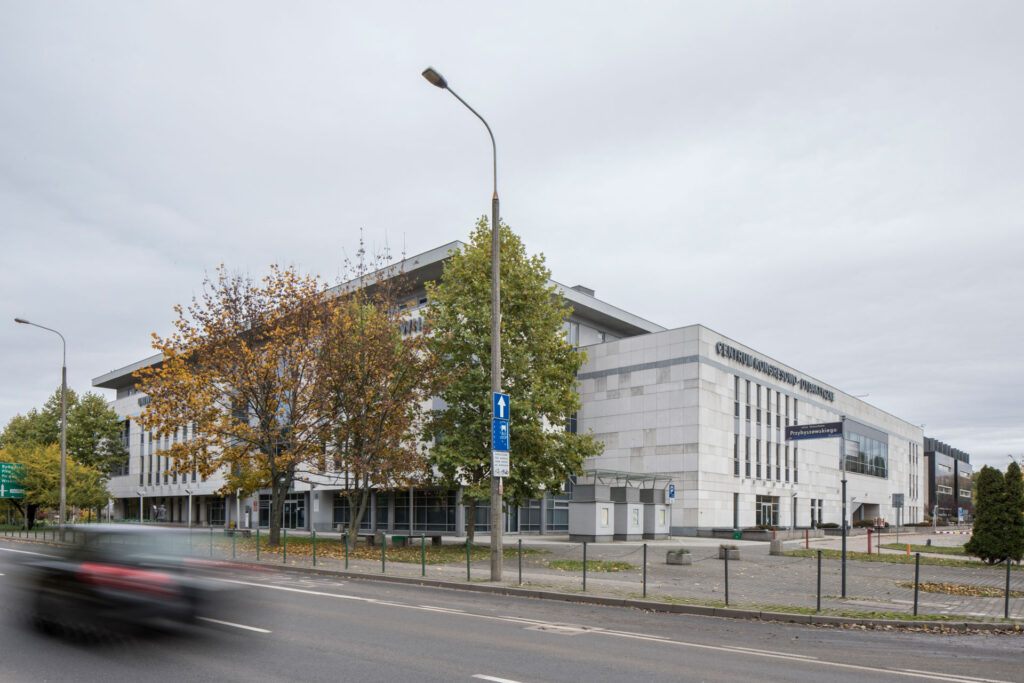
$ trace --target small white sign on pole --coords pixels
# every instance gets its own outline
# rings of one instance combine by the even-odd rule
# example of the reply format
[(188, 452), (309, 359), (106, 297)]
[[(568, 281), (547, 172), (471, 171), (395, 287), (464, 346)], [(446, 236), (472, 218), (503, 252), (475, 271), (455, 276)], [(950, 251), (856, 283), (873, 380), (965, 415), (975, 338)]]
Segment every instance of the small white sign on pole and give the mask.
[(502, 451), (492, 451), (492, 476), (501, 477), (508, 477), (510, 474), (510, 466), (509, 453)]

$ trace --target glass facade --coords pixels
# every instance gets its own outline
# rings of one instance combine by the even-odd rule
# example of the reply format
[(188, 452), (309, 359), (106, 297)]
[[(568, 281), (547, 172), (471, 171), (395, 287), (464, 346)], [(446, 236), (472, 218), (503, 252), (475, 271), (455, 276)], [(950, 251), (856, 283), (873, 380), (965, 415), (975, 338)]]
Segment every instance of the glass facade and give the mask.
[(852, 455), (846, 455), (846, 471), (884, 478), (888, 477), (888, 444), (862, 434), (847, 432), (847, 440), (858, 442), (858, 452), (856, 456)]

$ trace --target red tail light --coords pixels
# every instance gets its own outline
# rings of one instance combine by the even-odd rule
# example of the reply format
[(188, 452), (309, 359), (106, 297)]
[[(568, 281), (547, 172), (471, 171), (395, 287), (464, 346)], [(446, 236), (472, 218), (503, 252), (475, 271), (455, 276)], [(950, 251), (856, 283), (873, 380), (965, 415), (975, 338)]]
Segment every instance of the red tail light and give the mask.
[(85, 583), (106, 587), (164, 596), (174, 596), (177, 592), (173, 578), (166, 573), (118, 566), (94, 563), (82, 563), (76, 574), (77, 578)]

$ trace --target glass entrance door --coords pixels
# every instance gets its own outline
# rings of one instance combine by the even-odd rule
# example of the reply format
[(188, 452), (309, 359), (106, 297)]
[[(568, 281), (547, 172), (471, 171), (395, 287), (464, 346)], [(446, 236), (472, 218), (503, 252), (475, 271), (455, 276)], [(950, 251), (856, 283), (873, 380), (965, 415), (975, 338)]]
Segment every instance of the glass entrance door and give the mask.
[(304, 511), (304, 506), (300, 500), (289, 499), (284, 501), (283, 518), (282, 527), (292, 529), (305, 528)]

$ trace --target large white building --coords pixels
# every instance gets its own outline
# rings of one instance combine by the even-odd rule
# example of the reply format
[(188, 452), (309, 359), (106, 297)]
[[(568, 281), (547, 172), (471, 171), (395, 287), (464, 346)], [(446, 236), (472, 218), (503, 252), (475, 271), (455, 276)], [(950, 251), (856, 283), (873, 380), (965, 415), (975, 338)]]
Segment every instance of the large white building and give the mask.
[(583, 406), (579, 416), (580, 431), (593, 431), (605, 444), (604, 453), (585, 464), (589, 468), (667, 477), (674, 485), (675, 499), (671, 501), (671, 533), (689, 535), (718, 529), (761, 526), (802, 527), (841, 521), (841, 437), (786, 441), (786, 426), (844, 421), (850, 452), (847, 465), (849, 521), (881, 518), (895, 522), (892, 493), (904, 493), (903, 521), (922, 520), (922, 429), (705, 327), (695, 325), (586, 346), (589, 359), (578, 373)]
[[(793, 528), (840, 521), (840, 439), (786, 442), (785, 426), (846, 420), (847, 439), (859, 444), (847, 462), (851, 519), (893, 518), (892, 493), (905, 493), (904, 521), (922, 520), (922, 431), (913, 425), (699, 325), (670, 330), (597, 299), (589, 288), (558, 285), (573, 311), (565, 331), (571, 342), (587, 350), (588, 360), (579, 373), (582, 406), (574, 428), (595, 433), (605, 444), (604, 453), (586, 462), (587, 469), (618, 472), (674, 490), (668, 513), (673, 534), (690, 534), (762, 524)], [(164, 451), (176, 440), (190, 438), (187, 428), (161, 438), (141, 429), (136, 419), (149, 399), (138, 392), (132, 372), (162, 360), (156, 355), (96, 377), (92, 385), (116, 391), (112, 406), (125, 419), (123, 435), (130, 457), (110, 483), (117, 516), (209, 525), (267, 526), (269, 519), (269, 491), (242, 498), (218, 495), (222, 477), (199, 478), (195, 473), (173, 473)], [(466, 519), (459, 493), (411, 489), (376, 492), (363, 524), (365, 529), (463, 534)], [(285, 527), (327, 530), (348, 519), (337, 480), (312, 483), (297, 483), (285, 502)], [(558, 532), (569, 531), (568, 495), (553, 495), (507, 512), (504, 526), (507, 531)], [(411, 284), (409, 330), (421, 324), (419, 313), (427, 302), (423, 283), (440, 279), (444, 261), (462, 243), (452, 242), (405, 261), (405, 276)], [(477, 506), (477, 530), (487, 530), (487, 504)]]

